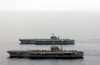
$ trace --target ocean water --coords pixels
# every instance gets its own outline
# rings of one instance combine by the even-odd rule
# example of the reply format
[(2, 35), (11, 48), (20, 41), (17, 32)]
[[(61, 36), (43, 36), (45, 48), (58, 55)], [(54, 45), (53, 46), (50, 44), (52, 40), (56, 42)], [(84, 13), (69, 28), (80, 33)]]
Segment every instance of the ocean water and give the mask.
[[(83, 51), (84, 53), (84, 58), (78, 59), (37, 59), (23, 58), (9, 58), (9, 53), (8, 55), (7, 50), (26, 50), (37, 49), (42, 50), (40, 49), (44, 50), (42, 49), (47, 49), (49, 50), (52, 45), (41, 45), (27, 44), (19, 44), (19, 42), (13, 42), (9, 43), (0, 43), (0, 65), (100, 65), (100, 43), (75, 43), (75, 45), (63, 45), (63, 49), (66, 50), (76, 50)], [(56, 45), (59, 46), (60, 48), (60, 45)]]
[[(0, 65), (100, 65), (100, 11), (31, 11), (9, 10), (0, 10)], [(52, 34), (53, 33), (57, 36), (61, 35), (60, 36), (60, 38), (65, 38), (76, 39), (75, 41), (76, 41), (75, 44), (73, 45), (63, 45), (63, 49), (66, 50), (76, 50), (83, 51), (84, 53), (84, 58), (80, 59), (38, 59), (20, 58), (9, 58), (9, 54), (6, 52), (9, 50), (30, 50), (37, 49), (42, 50), (44, 49), (49, 50), (52, 45), (44, 45), (24, 44), (23, 45), (16, 41), (21, 38), (21, 39), (26, 38), (24, 39), (42, 38), (47, 38), (51, 36)], [(91, 42), (92, 43), (85, 43), (86, 42)], [(97, 42), (99, 43), (94, 43), (92, 42)], [(92, 41), (91, 40), (93, 39), (95, 39)], [(77, 40), (79, 41), (77, 42), (76, 40)], [(58, 45), (59, 47), (61, 46), (59, 45)], [(81, 42), (85, 42), (83, 43)]]

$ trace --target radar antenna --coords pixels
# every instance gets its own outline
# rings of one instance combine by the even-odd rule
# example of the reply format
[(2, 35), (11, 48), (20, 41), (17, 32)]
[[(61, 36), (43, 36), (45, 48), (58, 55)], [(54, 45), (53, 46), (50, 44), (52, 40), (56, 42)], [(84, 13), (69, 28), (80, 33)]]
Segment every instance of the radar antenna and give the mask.
[[(62, 48), (62, 43), (61, 43), (61, 51), (64, 49)], [(63, 41), (62, 41), (63, 42)]]
[(52, 33), (52, 36), (54, 36), (54, 33)]
[(59, 41), (59, 37), (58, 35), (58, 39)]

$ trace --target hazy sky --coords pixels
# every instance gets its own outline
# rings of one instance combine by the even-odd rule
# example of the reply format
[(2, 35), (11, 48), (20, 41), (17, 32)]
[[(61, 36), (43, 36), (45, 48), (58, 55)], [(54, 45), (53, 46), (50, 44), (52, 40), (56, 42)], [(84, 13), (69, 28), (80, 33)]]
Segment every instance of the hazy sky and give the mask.
[(59, 34), (60, 38), (83, 39), (100, 39), (100, 4), (99, 5), (100, 1), (98, 0), (0, 0), (0, 40), (10, 42), (14, 40), (14, 41), (18, 41), (19, 38), (49, 38), (52, 34), (53, 33), (58, 36)]
[(22, 9), (27, 10), (100, 10), (100, 0), (0, 0), (0, 9), (15, 9), (16, 10), (21, 9), (24, 10)]

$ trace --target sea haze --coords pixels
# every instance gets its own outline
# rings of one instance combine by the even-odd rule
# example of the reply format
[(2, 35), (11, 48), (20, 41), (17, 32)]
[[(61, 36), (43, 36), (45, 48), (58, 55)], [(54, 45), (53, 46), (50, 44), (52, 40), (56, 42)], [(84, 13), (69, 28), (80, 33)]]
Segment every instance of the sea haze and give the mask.
[[(0, 65), (2, 64), (3, 65), (100, 65), (100, 29), (100, 11), (18, 11), (20, 10), (16, 11), (13, 10), (9, 11), (4, 10), (0, 11)], [(80, 59), (38, 59), (20, 58), (9, 58), (9, 53), (8, 55), (7, 50), (28, 50), (37, 49), (41, 50), (45, 49), (49, 50), (52, 45), (43, 45), (25, 44), (20, 44), (19, 39), (25, 39), (42, 38), (50, 38), (50, 37), (52, 34), (53, 33), (61, 38), (73, 39), (76, 41), (74, 45), (63, 45), (63, 49), (66, 50), (76, 50), (83, 51), (85, 55), (84, 54), (84, 58)], [(58, 45), (59, 47), (61, 46), (59, 45)]]
[(99, 31), (100, 27), (100, 11), (16, 11), (12, 10), (7, 11), (3, 10), (5, 11), (0, 11), (0, 18), (1, 16), (0, 23), (0, 39), (4, 42), (10, 42), (8, 41), (13, 42), (11, 41), (15, 42), (18, 41), (19, 38), (50, 38), (53, 32), (56, 36), (59, 36), (61, 38), (69, 38), (77, 40), (83, 40), (90, 39), (88, 40), (95, 39), (100, 39), (100, 29)]

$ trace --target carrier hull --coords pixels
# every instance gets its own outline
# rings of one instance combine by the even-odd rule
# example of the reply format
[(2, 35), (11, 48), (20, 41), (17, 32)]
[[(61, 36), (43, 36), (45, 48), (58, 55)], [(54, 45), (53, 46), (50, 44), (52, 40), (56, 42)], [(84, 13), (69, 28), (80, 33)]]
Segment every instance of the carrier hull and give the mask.
[(74, 44), (75, 40), (71, 39), (60, 39), (58, 36), (58, 39), (55, 35), (54, 37), (54, 33), (50, 38), (51, 39), (37, 39), (39, 38), (35, 39), (20, 39), (18, 40), (22, 43), (20, 44), (29, 44), (42, 45), (52, 45), (54, 41), (55, 43), (55, 45), (61, 45)]
[[(53, 45), (53, 42), (22, 42), (19, 44), (29, 44), (42, 45)], [(55, 45), (67, 45), (74, 44), (74, 42), (56, 42)]]
[(57, 52), (47, 51), (46, 50), (41, 52), (37, 50), (33, 50), (35, 51), (7, 51), (10, 55), (10, 57), (17, 57), (21, 58), (19, 57), (23, 58), (21, 57), (28, 58), (82, 58), (84, 54), (82, 53), (84, 52), (78, 51), (72, 51), (74, 50), (70, 51), (61, 51)]
[(40, 56), (42, 55), (38, 56), (40, 55), (36, 56), (20, 56), (18, 55), (14, 56), (16, 55), (11, 55), (10, 58), (83, 58), (83, 56), (71, 56), (67, 55), (63, 56), (54, 55), (50, 56), (52, 55), (44, 56)]

